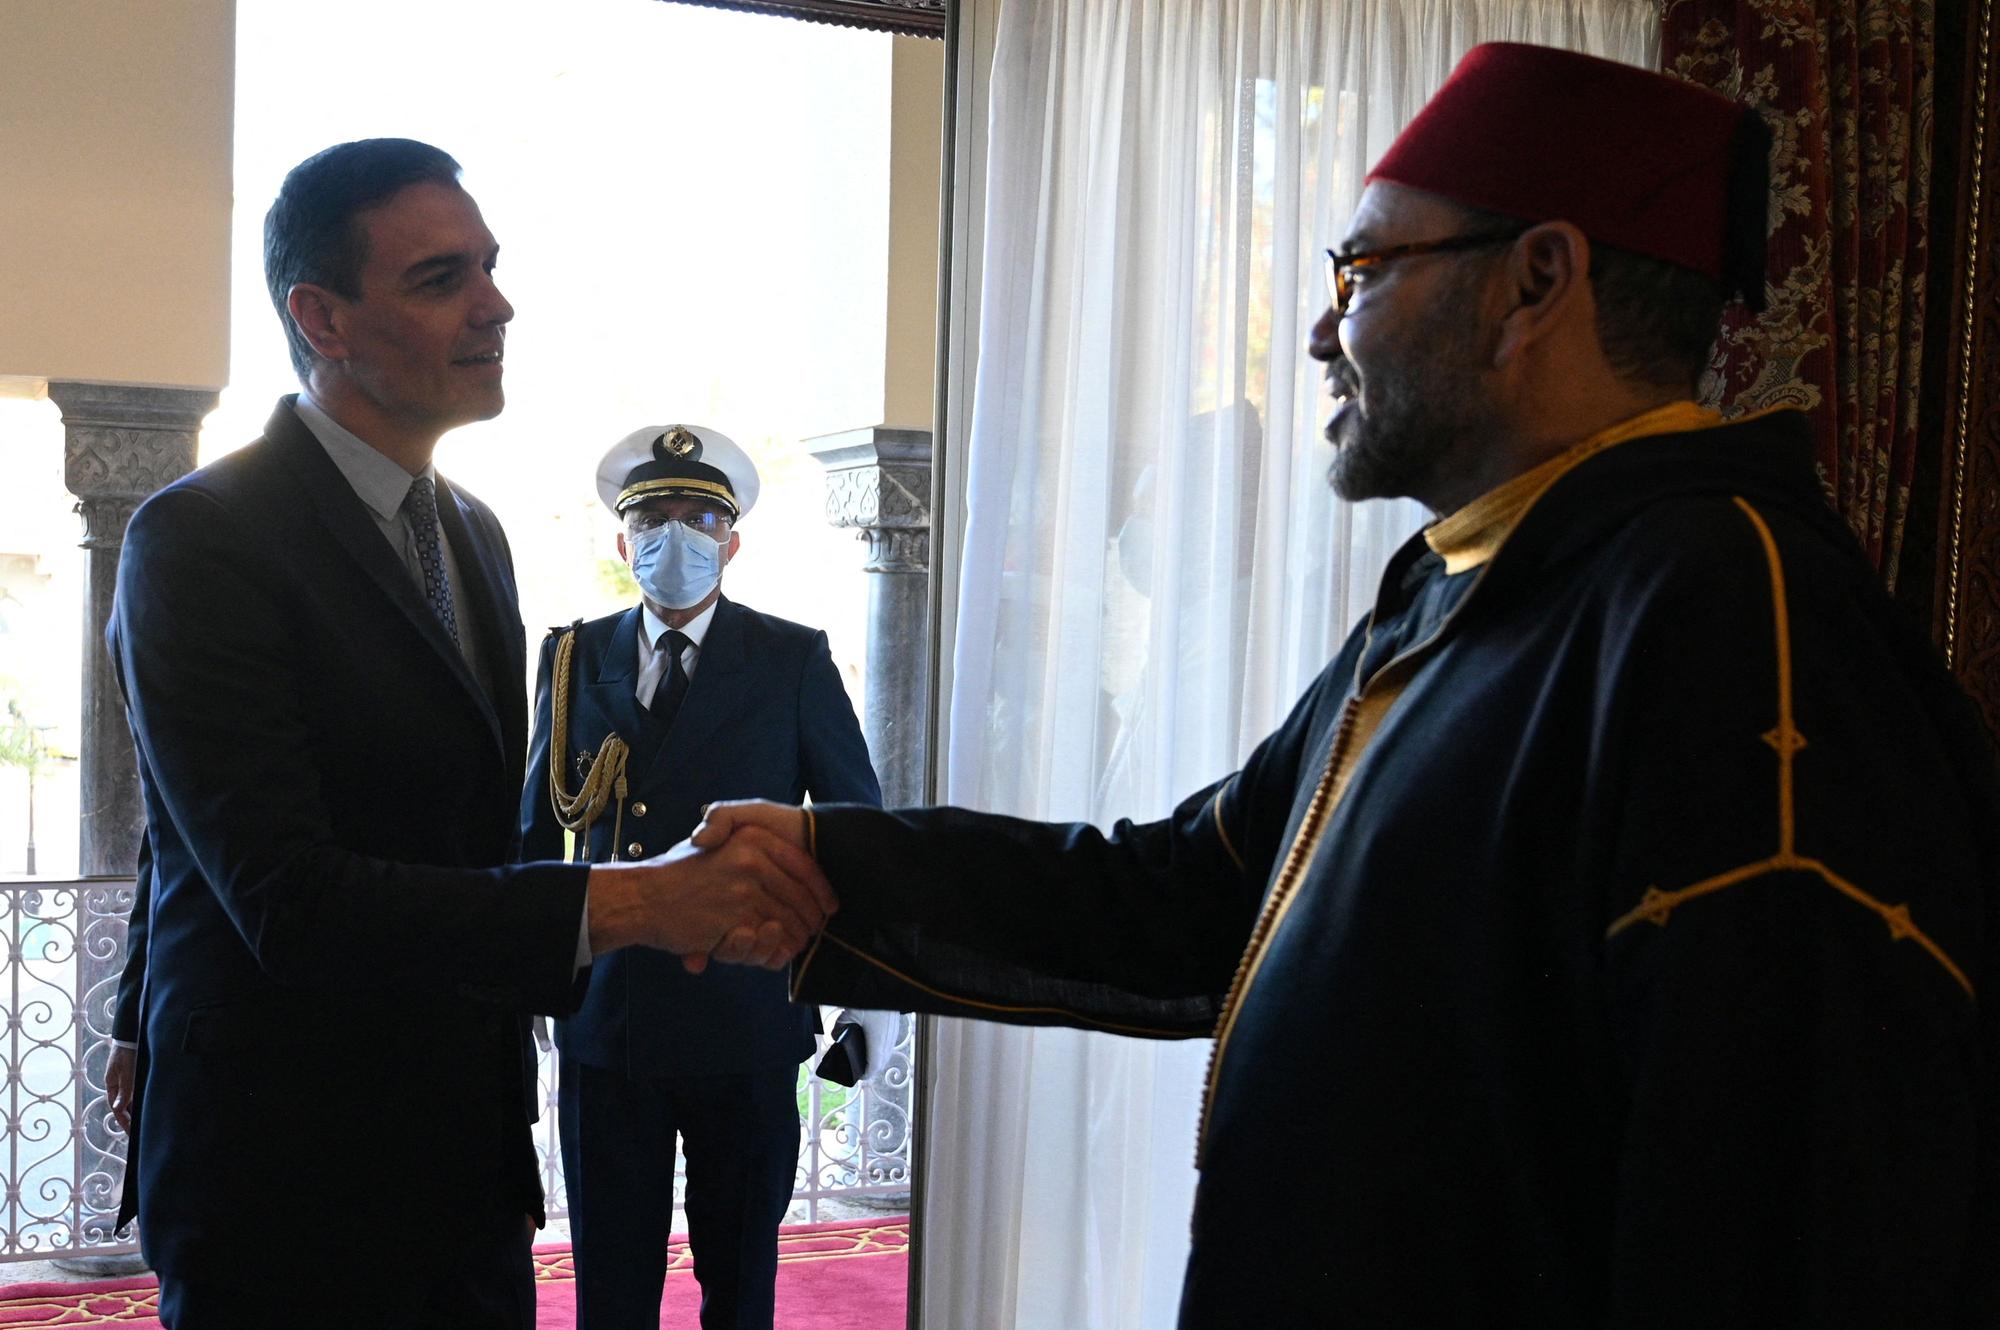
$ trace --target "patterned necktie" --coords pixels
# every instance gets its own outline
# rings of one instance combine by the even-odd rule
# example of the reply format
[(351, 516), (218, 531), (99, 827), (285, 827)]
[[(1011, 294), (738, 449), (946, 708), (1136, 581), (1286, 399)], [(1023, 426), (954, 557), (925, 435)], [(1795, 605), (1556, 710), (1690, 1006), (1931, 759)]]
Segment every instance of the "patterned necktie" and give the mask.
[(413, 481), (403, 507), (414, 537), (427, 600), (454, 644), (459, 643), (454, 604), (441, 548), (438, 511), (433, 480), (426, 476), (418, 476)]
[(666, 675), (654, 693), (650, 709), (655, 718), (665, 725), (671, 725), (689, 687), (689, 677), (684, 668), (683, 653), (692, 643), (686, 635), (677, 630), (670, 629), (661, 636), (655, 650), (665, 653), (667, 662)]

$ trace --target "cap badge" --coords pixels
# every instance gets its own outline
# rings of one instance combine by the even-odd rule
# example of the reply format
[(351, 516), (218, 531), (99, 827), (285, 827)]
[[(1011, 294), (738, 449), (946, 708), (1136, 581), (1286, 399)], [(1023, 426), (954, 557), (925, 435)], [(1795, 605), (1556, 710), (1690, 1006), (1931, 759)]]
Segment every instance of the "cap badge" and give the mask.
[(702, 449), (698, 436), (684, 426), (675, 425), (662, 434), (655, 442), (652, 450), (656, 459), (664, 463), (672, 460), (687, 461), (699, 461)]

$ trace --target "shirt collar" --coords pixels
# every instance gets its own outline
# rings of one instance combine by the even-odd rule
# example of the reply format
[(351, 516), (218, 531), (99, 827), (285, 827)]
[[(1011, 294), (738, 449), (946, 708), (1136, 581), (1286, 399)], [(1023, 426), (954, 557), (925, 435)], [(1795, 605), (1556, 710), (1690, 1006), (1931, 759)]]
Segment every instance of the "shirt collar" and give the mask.
[[(366, 506), (386, 523), (398, 517), (414, 477), (398, 464), (328, 416), (303, 390), (296, 400), (295, 411)], [(435, 464), (427, 463), (421, 475), (435, 480)]]
[[(720, 603), (719, 599), (678, 630), (689, 639), (691, 645), (699, 650)], [(650, 649), (657, 650), (660, 638), (669, 629), (664, 621), (655, 614), (651, 607), (642, 604), (644, 640)]]
[(1588, 458), (1616, 444), (1645, 436), (1713, 428), (1724, 423), (1718, 413), (1686, 399), (1656, 407), (1599, 431), (1555, 457), (1501, 485), (1425, 529), (1424, 540), (1444, 560), (1448, 575), (1478, 568), (1490, 560), (1526, 512), (1555, 481)]

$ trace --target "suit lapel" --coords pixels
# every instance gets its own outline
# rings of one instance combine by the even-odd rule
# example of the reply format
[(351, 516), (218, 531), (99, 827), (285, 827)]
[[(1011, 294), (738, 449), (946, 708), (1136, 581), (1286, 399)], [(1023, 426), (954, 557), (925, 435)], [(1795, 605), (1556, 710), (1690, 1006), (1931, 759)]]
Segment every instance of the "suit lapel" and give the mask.
[[(406, 569), (345, 477), (292, 409), (294, 395), (283, 398), (265, 430), (265, 438), (282, 460), (281, 471), (296, 483), (302, 508), (312, 512), (336, 544), (398, 612), (471, 695), (492, 726), (496, 744), (503, 742), (491, 703)], [(465, 568), (461, 569), (462, 580), (472, 581)], [(486, 575), (482, 572), (477, 579), (485, 589)]]
[(688, 769), (705, 744), (739, 712), (755, 691), (744, 631), (745, 612), (723, 597), (703, 642), (689, 688), (671, 728), (647, 772), (646, 785), (664, 778), (674, 771)]

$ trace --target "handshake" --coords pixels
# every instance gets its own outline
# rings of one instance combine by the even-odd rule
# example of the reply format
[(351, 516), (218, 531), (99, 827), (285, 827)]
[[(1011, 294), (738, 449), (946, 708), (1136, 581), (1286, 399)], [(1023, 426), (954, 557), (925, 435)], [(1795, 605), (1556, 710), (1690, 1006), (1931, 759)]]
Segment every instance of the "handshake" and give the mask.
[(808, 849), (808, 814), (800, 807), (757, 801), (714, 804), (689, 838), (656, 859), (593, 865), (589, 879), (589, 940), (593, 956), (637, 944), (676, 954), (690, 973), (701, 973), (711, 960), (779, 969), (802, 951), (838, 906), (834, 894)]

